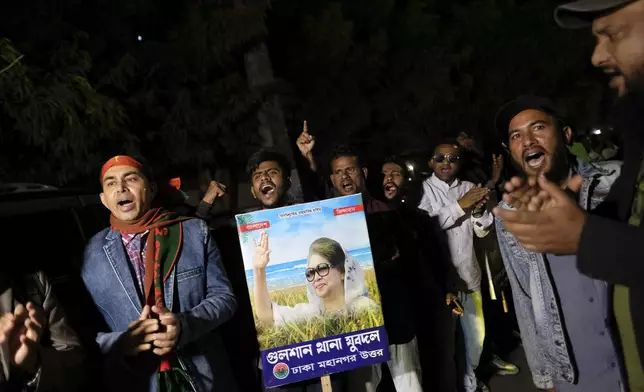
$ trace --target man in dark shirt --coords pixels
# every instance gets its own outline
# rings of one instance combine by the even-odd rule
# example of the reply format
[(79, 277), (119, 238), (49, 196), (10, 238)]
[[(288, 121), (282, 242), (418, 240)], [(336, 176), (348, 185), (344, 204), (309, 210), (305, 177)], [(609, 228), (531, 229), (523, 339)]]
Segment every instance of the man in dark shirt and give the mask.
[[(616, 90), (621, 98), (616, 111), (615, 128), (624, 134), (624, 163), (622, 175), (614, 185), (605, 202), (589, 215), (582, 210), (558, 187), (540, 176), (537, 186), (525, 187), (521, 180), (515, 178), (507, 187), (506, 202), (527, 197), (529, 201), (527, 211), (496, 211), (509, 231), (529, 250), (559, 254), (577, 254), (577, 267), (583, 274), (615, 284), (613, 300), (614, 314), (622, 344), (630, 389), (636, 391), (644, 391), (644, 372), (641, 367), (644, 356), (644, 289), (643, 236), (641, 223), (644, 201), (642, 194), (644, 187), (644, 137), (641, 126), (644, 107), (644, 0), (582, 0), (558, 7), (555, 14), (558, 23), (565, 27), (588, 26), (592, 21), (592, 29), (597, 41), (592, 58), (593, 64), (611, 77), (610, 86)], [(569, 190), (579, 191), (577, 187)]]
[[(396, 389), (407, 392), (422, 391), (420, 365), (415, 334), (415, 318), (412, 311), (413, 298), (409, 286), (409, 263), (418, 257), (418, 248), (414, 245), (412, 232), (406, 228), (395, 209), (383, 202), (372, 197), (365, 187), (367, 169), (361, 166), (357, 155), (348, 148), (339, 147), (332, 151), (330, 165), (331, 172), (330, 178), (335, 196), (344, 196), (362, 193), (373, 258), (382, 305), (384, 319), (390, 346), (392, 359), (388, 363)], [(307, 123), (304, 122), (303, 131), (297, 141), (298, 148), (308, 165), (308, 173), (303, 177), (308, 179), (310, 192), (321, 199), (327, 196), (326, 187), (313, 154), (316, 138), (309, 133)]]
[(416, 334), (418, 341), (424, 388), (431, 391), (454, 391), (456, 383), (456, 369), (454, 365), (455, 349), (454, 340), (445, 338), (455, 334), (456, 322), (445, 302), (446, 294), (451, 291), (458, 275), (450, 260), (449, 251), (445, 245), (447, 241), (436, 218), (430, 217), (426, 211), (417, 208), (422, 196), (422, 184), (410, 180), (405, 162), (395, 157), (389, 157), (384, 160), (382, 167), (382, 188), (387, 204), (393, 209), (397, 211), (406, 227), (412, 233), (414, 245), (418, 250), (418, 257), (407, 272), (409, 285), (412, 290), (413, 307), (416, 318)]
[[(237, 319), (232, 321), (228, 335), (238, 337), (229, 343), (239, 347), (239, 342), (243, 341), (243, 352), (246, 359), (254, 353), (256, 362), (259, 355), (254, 322), (243, 265), (242, 255), (236, 230), (234, 226), (218, 229), (215, 236), (220, 244), (227, 244), (221, 249), (226, 268), (234, 290), (239, 299), (239, 307), (237, 313)], [(291, 166), (287, 158), (282, 154), (272, 149), (262, 149), (251, 156), (248, 162), (246, 170), (251, 183), (250, 193), (259, 202), (262, 209), (277, 208), (283, 207), (291, 204), (288, 193), (291, 183)], [(217, 183), (211, 186), (210, 191), (197, 208), (197, 216), (203, 219), (208, 219), (214, 202), (225, 194), (225, 187)], [(271, 389), (271, 391), (298, 392), (314, 392), (321, 391), (321, 383), (316, 379), (297, 383)], [(343, 391), (346, 381), (345, 374), (334, 374), (331, 378), (333, 391)], [(247, 379), (245, 385), (250, 385)]]
[(420, 365), (415, 334), (415, 326), (412, 308), (413, 297), (410, 288), (410, 266), (418, 256), (418, 248), (414, 245), (412, 233), (406, 228), (397, 212), (385, 203), (372, 197), (367, 190), (364, 184), (368, 169), (362, 167), (357, 154), (344, 147), (338, 147), (332, 154), (330, 165), (331, 169), (330, 179), (338, 196), (344, 196), (362, 193), (367, 219), (370, 241), (378, 285), (380, 291), (385, 325), (390, 345), (391, 359), (388, 364), (397, 391), (413, 392), (422, 391)]

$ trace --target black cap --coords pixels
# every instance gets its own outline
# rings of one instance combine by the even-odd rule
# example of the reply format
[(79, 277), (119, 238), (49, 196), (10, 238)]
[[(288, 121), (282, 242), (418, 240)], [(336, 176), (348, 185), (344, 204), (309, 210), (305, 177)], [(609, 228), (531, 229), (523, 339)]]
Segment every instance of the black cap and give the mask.
[(561, 118), (563, 117), (550, 100), (546, 98), (535, 96), (523, 95), (505, 104), (497, 113), (495, 119), (495, 129), (501, 134), (508, 132), (509, 124), (514, 117), (525, 110), (534, 109), (543, 111), (551, 115)]
[(596, 17), (608, 13), (635, 1), (636, 0), (578, 0), (578, 1), (565, 4), (557, 7), (554, 14), (555, 20), (561, 27), (571, 29), (589, 26)]

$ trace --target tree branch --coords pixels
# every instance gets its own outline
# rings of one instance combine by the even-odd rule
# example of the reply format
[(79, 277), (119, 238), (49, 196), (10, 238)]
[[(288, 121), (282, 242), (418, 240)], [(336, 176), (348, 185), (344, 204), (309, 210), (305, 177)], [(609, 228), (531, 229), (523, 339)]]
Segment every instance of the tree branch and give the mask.
[(1, 70), (0, 71), (0, 75), (7, 71), (17, 64), (24, 56), (24, 54), (21, 54), (20, 56), (13, 61), (7, 66)]

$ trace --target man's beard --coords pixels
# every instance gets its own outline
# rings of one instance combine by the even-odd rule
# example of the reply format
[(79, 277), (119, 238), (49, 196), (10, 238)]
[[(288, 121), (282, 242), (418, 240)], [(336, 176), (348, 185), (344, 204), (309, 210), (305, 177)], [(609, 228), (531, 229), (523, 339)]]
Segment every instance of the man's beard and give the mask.
[(402, 202), (403, 197), (402, 192), (402, 188), (398, 187), (396, 193), (392, 199), (386, 198), (387, 197), (384, 198), (385, 202), (393, 206), (397, 205)]
[(545, 175), (548, 180), (556, 184), (560, 184), (569, 177), (570, 171), (570, 158), (571, 156), (562, 140), (560, 141), (557, 146), (554, 153), (553, 152), (552, 163), (550, 169)]
[(627, 94), (630, 93), (640, 95), (644, 94), (644, 63), (642, 68), (638, 70), (631, 76), (625, 79)]
[(641, 149), (644, 144), (644, 134), (641, 125), (644, 121), (644, 70), (627, 80), (627, 94), (618, 99), (610, 114), (608, 122), (618, 132), (622, 134), (624, 141), (623, 147), (624, 151)]

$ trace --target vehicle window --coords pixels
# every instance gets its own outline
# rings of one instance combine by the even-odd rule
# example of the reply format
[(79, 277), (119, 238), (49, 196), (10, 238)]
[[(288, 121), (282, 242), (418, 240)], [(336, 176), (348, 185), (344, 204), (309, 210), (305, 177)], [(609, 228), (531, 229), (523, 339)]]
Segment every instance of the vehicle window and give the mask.
[(33, 214), (17, 215), (3, 218), (4, 224), (8, 228), (6, 242), (15, 249), (12, 253), (14, 259), (9, 261), (23, 268), (43, 270), (50, 277), (59, 276), (79, 267), (85, 243), (71, 209), (50, 211)]
[(90, 205), (75, 209), (81, 228), (87, 242), (98, 232), (109, 226), (109, 212), (106, 208), (99, 204), (100, 205)]

